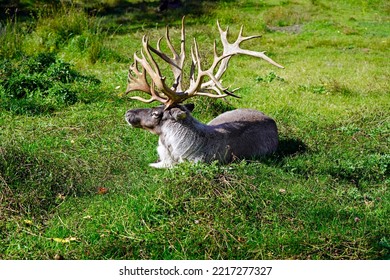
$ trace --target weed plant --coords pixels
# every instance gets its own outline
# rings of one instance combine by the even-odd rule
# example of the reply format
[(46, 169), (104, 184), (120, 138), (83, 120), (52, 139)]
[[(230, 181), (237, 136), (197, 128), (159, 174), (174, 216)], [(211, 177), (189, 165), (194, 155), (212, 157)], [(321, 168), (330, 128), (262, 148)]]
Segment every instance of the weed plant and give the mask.
[(54, 53), (41, 53), (35, 56), (24, 58), (19, 64), (13, 65), (9, 61), (5, 60), (1, 66), (2, 71), (0, 74), (2, 78), (0, 84), (0, 96), (1, 100), (0, 107), (17, 114), (33, 114), (50, 113), (65, 107), (65, 106), (72, 105), (79, 101), (85, 102), (94, 95), (99, 92), (98, 86), (100, 82), (98, 79), (82, 75), (72, 68), (70, 64), (65, 62), (60, 59), (56, 59)]

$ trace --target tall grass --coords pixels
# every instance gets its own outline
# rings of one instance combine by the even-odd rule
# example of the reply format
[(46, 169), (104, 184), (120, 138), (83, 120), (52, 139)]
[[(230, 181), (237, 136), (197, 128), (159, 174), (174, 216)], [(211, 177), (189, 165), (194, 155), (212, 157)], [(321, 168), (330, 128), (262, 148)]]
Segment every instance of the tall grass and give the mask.
[(0, 25), (2, 35), (0, 38), (2, 45), (0, 56), (6, 58), (16, 58), (25, 55), (32, 55), (38, 52), (49, 53), (55, 53), (67, 47), (70, 52), (77, 53), (88, 58), (88, 62), (95, 63), (100, 60), (120, 60), (121, 57), (104, 45), (107, 40), (111, 35), (108, 30), (101, 25), (101, 20), (95, 16), (88, 15), (83, 8), (63, 3), (62, 5), (50, 6), (45, 6), (38, 10), (32, 17), (30, 22), (20, 21), (17, 13)]
[(28, 31), (28, 27), (24, 24), (20, 24), (18, 21), (17, 16), (12, 17), (14, 18), (9, 18), (3, 22), (0, 22), (0, 42), (1, 46), (0, 51), (0, 58), (12, 58), (19, 57), (23, 52), (23, 48), (22, 48), (25, 36)]

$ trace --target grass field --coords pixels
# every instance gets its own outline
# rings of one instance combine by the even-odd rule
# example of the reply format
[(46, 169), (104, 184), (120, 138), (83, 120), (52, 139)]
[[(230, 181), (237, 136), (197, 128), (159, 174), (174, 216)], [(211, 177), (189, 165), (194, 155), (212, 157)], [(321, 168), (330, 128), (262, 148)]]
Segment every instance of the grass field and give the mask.
[[(77, 1), (78, 5), (54, 7), (21, 0), (16, 14), (10, 5), (1, 16), (0, 37), (0, 259), (390, 259), (390, 195), (389, 190), (390, 82), (390, 4), (384, 0), (347, 0), (341, 1), (309, 0), (185, 1), (182, 7), (157, 13), (158, 1), (91, 1)], [(227, 109), (244, 107), (261, 110), (276, 120), (280, 135), (280, 146), (277, 153), (261, 160), (241, 161), (226, 165), (185, 163), (168, 170), (154, 170), (147, 165), (157, 159), (157, 137), (143, 130), (131, 129), (123, 119), (127, 109), (148, 106), (122, 95), (126, 88), (128, 67), (135, 52), (140, 50), (142, 34), (148, 34), (155, 43), (169, 23), (174, 44), (178, 45), (181, 16), (186, 14), (187, 38), (196, 37), (204, 58), (211, 58), (212, 41), (218, 39), (217, 18), (223, 27), (229, 25), (233, 40), (243, 23), (245, 35), (262, 34), (262, 38), (246, 43), (245, 48), (263, 51), (286, 68), (281, 70), (253, 57), (233, 57), (223, 83), (241, 88), (237, 93), (242, 98), (211, 101), (196, 98), (194, 116), (205, 123)]]

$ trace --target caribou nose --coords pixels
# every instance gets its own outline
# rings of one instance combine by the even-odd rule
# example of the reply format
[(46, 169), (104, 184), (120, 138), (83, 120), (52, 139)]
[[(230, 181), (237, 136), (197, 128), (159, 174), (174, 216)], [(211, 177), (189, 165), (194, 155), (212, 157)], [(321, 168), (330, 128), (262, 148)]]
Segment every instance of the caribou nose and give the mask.
[(133, 127), (141, 127), (141, 117), (139, 115), (137, 110), (128, 110), (125, 115), (125, 119), (129, 125), (131, 125)]
[(131, 125), (132, 125), (136, 122), (136, 118), (134, 112), (131, 110), (130, 110), (126, 112), (125, 116), (125, 120)]
[(125, 117), (126, 119), (133, 115), (132, 111), (130, 110), (125, 113)]

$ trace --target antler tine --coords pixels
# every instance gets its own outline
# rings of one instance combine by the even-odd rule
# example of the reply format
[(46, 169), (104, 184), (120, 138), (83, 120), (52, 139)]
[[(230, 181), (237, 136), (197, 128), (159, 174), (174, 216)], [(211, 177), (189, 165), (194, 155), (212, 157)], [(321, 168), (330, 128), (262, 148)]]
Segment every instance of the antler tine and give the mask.
[(191, 47), (191, 56), (192, 60), (190, 70), (190, 87), (192, 87), (195, 82), (195, 76), (194, 78), (197, 62), (194, 52), (192, 45)]
[[(212, 64), (208, 70), (202, 70), (200, 57), (198, 45), (196, 39), (194, 39), (193, 49), (192, 54), (193, 58), (193, 62), (198, 70), (197, 78), (186, 92), (187, 94), (187, 98), (197, 95), (204, 95), (210, 97), (217, 98), (226, 97), (227, 95), (231, 95), (231, 93), (228, 89), (223, 87), (223, 86), (217, 77), (213, 73), (215, 68), (220, 62), (222, 60), (232, 55), (229, 54), (218, 56), (216, 49), (216, 44), (214, 41), (214, 59)], [(210, 79), (208, 87), (203, 87), (202, 81), (205, 76), (208, 76)], [(209, 89), (213, 90), (217, 92), (216, 94), (202, 92), (200, 91), (205, 89)], [(219, 90), (215, 90), (216, 87)], [(222, 94), (222, 90), (224, 93), (226, 94)]]
[[(175, 90), (172, 89), (168, 86), (165, 84), (166, 77), (162, 76), (161, 73), (160, 69), (150, 52), (153, 48), (148, 44), (148, 40), (146, 36), (144, 36), (143, 39), (143, 48), (149, 60), (149, 61), (146, 59), (142, 51), (141, 52), (143, 58), (139, 61), (145, 69), (146, 71), (150, 76), (158, 90), (160, 91), (170, 99), (177, 100), (177, 96)], [(150, 65), (149, 62), (153, 65), (153, 69)]]
[(174, 61), (182, 67), (184, 63), (185, 57), (185, 23), (184, 25), (185, 16), (183, 16), (182, 19), (181, 35), (181, 39), (180, 56), (174, 48), (170, 40), (168, 27), (167, 25), (166, 32), (166, 36), (167, 44), (171, 51), (174, 57), (173, 58)]
[(148, 83), (146, 77), (146, 71), (144, 67), (142, 67), (142, 71), (138, 71), (138, 61), (141, 59), (134, 53), (134, 63), (130, 65), (129, 69), (128, 80), (128, 85), (127, 89), (125, 93), (126, 94), (131, 91), (135, 91), (137, 90), (145, 92), (152, 96), (150, 99), (145, 99), (141, 97), (137, 96), (132, 96), (131, 99), (138, 100), (143, 102), (148, 103), (155, 101), (163, 102), (164, 104), (167, 100), (157, 94), (154, 88), (154, 82), (152, 81), (150, 86)]
[(242, 36), (243, 32), (243, 26), (241, 26), (239, 34), (237, 40), (232, 44), (238, 48), (238, 54), (244, 54), (261, 58), (265, 60), (275, 66), (283, 69), (285, 68), (281, 65), (277, 63), (267, 56), (266, 56), (264, 50), (263, 52), (259, 52), (241, 49), (239, 46), (242, 42), (256, 38), (259, 38), (263, 36), (259, 35), (255, 35), (244, 37), (246, 36)]
[[(217, 24), (220, 34), (221, 42), (223, 46), (223, 54), (228, 56), (222, 60), (220, 65), (215, 75), (215, 77), (219, 80), (227, 69), (230, 58), (235, 55), (239, 54), (243, 54), (256, 57), (261, 58), (265, 60), (275, 66), (280, 68), (284, 68), (283, 66), (277, 63), (267, 56), (266, 57), (265, 52), (259, 52), (248, 50), (243, 49), (239, 46), (242, 42), (261, 37), (261, 35), (256, 35), (245, 37), (243, 35), (243, 26), (241, 26), (238, 37), (234, 43), (229, 43), (227, 39), (228, 32), (230, 27), (227, 27), (225, 32), (221, 27), (219, 22), (217, 19)], [(212, 81), (208, 81), (201, 86), (203, 88), (210, 88)]]
[[(175, 92), (168, 87), (165, 83), (165, 77), (162, 77), (159, 67), (150, 53), (149, 48), (148, 40), (146, 36), (143, 36), (142, 41), (143, 49), (141, 49), (141, 58), (134, 52), (134, 63), (129, 67), (128, 82), (126, 93), (133, 91), (139, 90), (151, 95), (151, 99), (145, 99), (141, 97), (137, 96), (130, 97), (133, 99), (148, 103), (156, 101), (167, 104), (170, 98), (174, 98)], [(146, 72), (152, 78), (151, 85), (148, 84), (146, 77)], [(140, 72), (138, 64), (142, 65), (142, 69)], [(145, 57), (144, 51), (149, 60), (149, 62), (146, 57)], [(156, 87), (161, 93), (155, 90)], [(164, 94), (165, 96), (160, 95)]]
[(246, 37), (242, 36), (243, 30), (243, 26), (241, 26), (239, 34), (237, 39), (233, 44), (237, 49), (237, 54), (243, 54), (252, 56), (264, 59), (265, 60), (275, 66), (280, 68), (284, 68), (283, 66), (277, 63), (267, 56), (266, 56), (264, 50), (263, 52), (259, 52), (247, 50), (240, 48), (239, 46), (242, 42), (256, 38), (260, 38), (262, 36), (260, 35), (255, 35)]
[(128, 92), (137, 90), (145, 92), (149, 94), (151, 93), (150, 87), (146, 79), (146, 72), (144, 68), (142, 68), (142, 72), (141, 73), (138, 69), (138, 65), (137, 58), (136, 54), (134, 54), (134, 63), (130, 65), (128, 73), (128, 85), (125, 94), (130, 93)]
[[(158, 89), (159, 88), (163, 88), (163, 85), (160, 83), (166, 78), (162, 77), (161, 72), (156, 62), (152, 56), (150, 52), (150, 47), (148, 42), (148, 38), (145, 34), (142, 39), (142, 43), (143, 49), (145, 52), (149, 60), (149, 62), (146, 59), (142, 50), (141, 49), (142, 60), (141, 62), (145, 68), (146, 69), (148, 68), (147, 72), (153, 77), (150, 78), (155, 79), (153, 78), (158, 77), (161, 82), (157, 84)], [(150, 61), (152, 63), (153, 69), (151, 68), (149, 63)]]
[(246, 36), (242, 36), (243, 32), (243, 25), (241, 25), (238, 37), (235, 43), (235, 44), (239, 44), (244, 41), (250, 40), (255, 38), (259, 38), (263, 36), (261, 35), (253, 35), (245, 37)]
[(163, 103), (163, 104), (167, 102), (167, 99), (160, 96), (155, 90), (154, 86), (154, 82), (152, 80), (151, 84), (150, 91), (151, 98), (149, 99), (145, 99), (141, 97), (137, 96), (135, 96), (131, 97), (131, 99), (140, 101), (146, 103), (150, 103), (154, 101), (157, 101)]
[(166, 55), (167, 54), (162, 53), (160, 48), (160, 44), (161, 38), (157, 44), (157, 50), (149, 46), (151, 51), (152, 51), (169, 64), (174, 75), (175, 82), (173, 86), (173, 89), (178, 92), (183, 92), (182, 85), (183, 73), (183, 69), (185, 58), (185, 28), (184, 21), (185, 17), (183, 16), (182, 20), (181, 37), (181, 47), (180, 54), (176, 51), (171, 42), (169, 34), (169, 29), (167, 25), (165, 35), (168, 46), (172, 53), (173, 57), (171, 58)]

